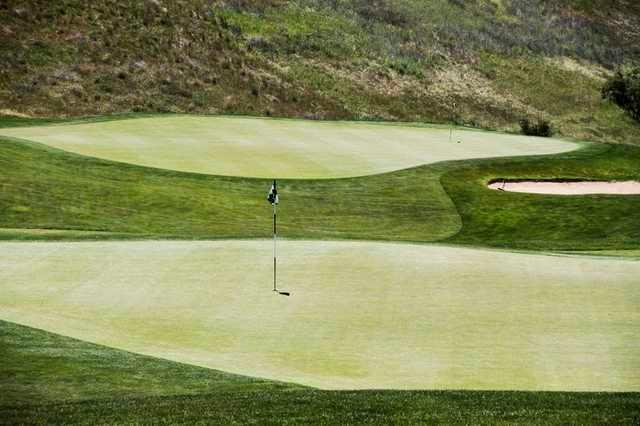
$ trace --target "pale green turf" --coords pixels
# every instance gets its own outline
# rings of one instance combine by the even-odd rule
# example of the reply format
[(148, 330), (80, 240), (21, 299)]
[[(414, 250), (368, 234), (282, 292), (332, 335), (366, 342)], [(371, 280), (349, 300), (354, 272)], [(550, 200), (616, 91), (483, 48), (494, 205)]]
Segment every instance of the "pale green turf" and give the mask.
[(49, 126), (0, 129), (0, 134), (27, 139), (79, 154), (141, 165), (182, 171), (234, 176), (296, 178), (322, 178), (366, 175), (396, 170), (439, 161), (491, 157), (558, 153), (575, 149), (577, 144), (565, 141), (477, 131), (454, 130), (453, 140), (449, 143), (449, 129), (441, 128), (358, 123), (354, 122), (324, 122), (226, 117), (171, 116)]
[(169, 242), (0, 243), (0, 318), (118, 348), (241, 374), (329, 388), (488, 389), (603, 391), (640, 391), (640, 262), (594, 257), (550, 256), (434, 246), (352, 242), (282, 241), (280, 271), (282, 287), (294, 293), (289, 299), (271, 292), (271, 241)]
[(633, 259), (640, 260), (640, 250), (602, 250), (598, 251), (582, 251), (577, 253), (575, 252), (564, 252), (567, 254), (574, 254), (587, 255), (607, 257), (618, 257), (628, 259)]

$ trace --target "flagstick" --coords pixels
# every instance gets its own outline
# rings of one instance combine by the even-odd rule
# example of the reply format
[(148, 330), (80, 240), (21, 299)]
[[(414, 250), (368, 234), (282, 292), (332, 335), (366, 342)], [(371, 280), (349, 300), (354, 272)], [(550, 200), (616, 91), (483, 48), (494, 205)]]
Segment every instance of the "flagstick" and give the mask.
[(274, 202), (273, 207), (273, 286), (274, 284), (273, 291), (277, 291), (276, 280), (277, 263), (276, 258), (277, 260), (276, 243), (277, 238), (276, 217), (276, 205)]

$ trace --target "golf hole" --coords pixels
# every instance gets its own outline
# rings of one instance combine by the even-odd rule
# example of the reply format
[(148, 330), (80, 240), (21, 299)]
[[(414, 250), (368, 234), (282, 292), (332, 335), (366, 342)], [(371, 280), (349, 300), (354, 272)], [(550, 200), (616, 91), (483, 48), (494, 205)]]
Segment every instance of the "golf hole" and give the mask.
[(551, 181), (537, 180), (517, 180), (495, 179), (488, 183), (489, 189), (510, 192), (557, 195), (640, 195), (640, 181), (583, 181), (555, 180)]

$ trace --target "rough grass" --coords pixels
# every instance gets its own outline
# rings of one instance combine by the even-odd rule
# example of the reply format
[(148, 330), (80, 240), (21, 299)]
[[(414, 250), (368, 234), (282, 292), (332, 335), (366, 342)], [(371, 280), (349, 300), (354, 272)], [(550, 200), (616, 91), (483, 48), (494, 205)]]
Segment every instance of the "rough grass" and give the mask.
[[(3, 361), (0, 365), (0, 386), (10, 391), (0, 393), (0, 424), (87, 424), (106, 423), (113, 424), (158, 423), (168, 424), (237, 423), (285, 424), (290, 423), (358, 424), (387, 423), (418, 424), (430, 423), (517, 424), (636, 424), (640, 418), (640, 398), (637, 393), (464, 392), (456, 391), (325, 391), (297, 388), (225, 374), (128, 353), (83, 342), (6, 322), (0, 320), (0, 351)], [(99, 386), (101, 393), (96, 399), (93, 389)]]

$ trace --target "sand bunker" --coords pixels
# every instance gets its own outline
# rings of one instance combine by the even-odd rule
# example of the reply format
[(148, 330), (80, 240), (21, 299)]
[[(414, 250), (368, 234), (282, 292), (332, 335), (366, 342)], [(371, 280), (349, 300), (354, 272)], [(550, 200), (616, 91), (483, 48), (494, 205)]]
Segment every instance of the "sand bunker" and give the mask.
[(620, 195), (635, 195), (640, 194), (640, 182), (636, 181), (623, 181), (615, 182), (593, 181), (574, 181), (570, 182), (542, 181), (502, 181), (498, 180), (491, 183), (487, 186), (491, 189), (512, 192), (542, 194), (565, 195), (581, 195), (598, 194), (603, 195), (607, 194)]

